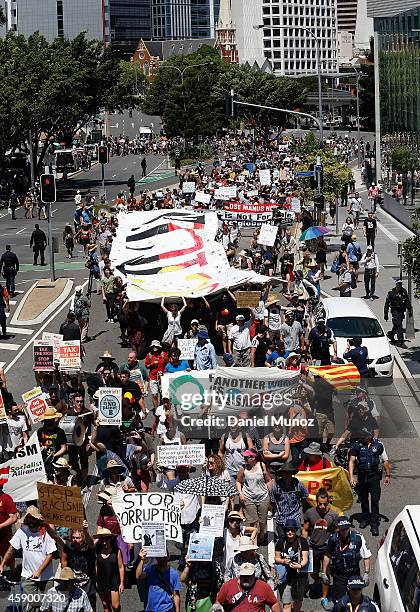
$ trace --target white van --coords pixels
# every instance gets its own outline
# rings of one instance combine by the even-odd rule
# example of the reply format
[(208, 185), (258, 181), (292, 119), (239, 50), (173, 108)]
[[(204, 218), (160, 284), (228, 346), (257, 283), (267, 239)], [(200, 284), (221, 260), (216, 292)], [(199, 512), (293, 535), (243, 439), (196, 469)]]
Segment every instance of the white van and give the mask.
[(387, 531), (386, 535), (379, 548), (375, 569), (375, 575), (374, 598), (383, 612), (418, 612), (420, 604), (420, 505), (407, 505), (394, 520)]
[(393, 374), (394, 359), (388, 339), (381, 324), (366, 302), (361, 298), (331, 297), (333, 298), (322, 298), (314, 312), (314, 321), (325, 317), (327, 326), (333, 331), (337, 344), (337, 356), (341, 358), (347, 349), (347, 340), (358, 337), (363, 339), (363, 345), (367, 347), (369, 368), (374, 376), (380, 378), (392, 378)]

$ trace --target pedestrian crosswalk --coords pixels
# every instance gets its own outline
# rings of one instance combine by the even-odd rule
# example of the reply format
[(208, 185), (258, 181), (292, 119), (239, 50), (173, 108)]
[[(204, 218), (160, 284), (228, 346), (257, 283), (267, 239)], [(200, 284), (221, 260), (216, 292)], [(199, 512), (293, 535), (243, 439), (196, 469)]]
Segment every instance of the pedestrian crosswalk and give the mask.
[(18, 344), (10, 343), (0, 342), (0, 350), (15, 351), (17, 351), (20, 347), (22, 345)]
[(153, 171), (147, 176), (135, 182), (138, 184), (141, 184), (155, 182), (166, 179), (170, 177), (174, 177), (174, 170), (168, 169), (166, 170), (159, 170)]

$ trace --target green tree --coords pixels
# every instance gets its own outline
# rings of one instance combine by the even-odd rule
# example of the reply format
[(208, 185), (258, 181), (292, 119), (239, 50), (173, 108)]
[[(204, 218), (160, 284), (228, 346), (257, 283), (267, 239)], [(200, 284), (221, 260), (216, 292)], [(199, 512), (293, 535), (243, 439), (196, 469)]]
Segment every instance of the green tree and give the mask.
[[(349, 171), (347, 167), (338, 162), (337, 158), (330, 149), (322, 149), (318, 140), (318, 149), (313, 149), (311, 153), (306, 156), (305, 163), (297, 168), (299, 170), (308, 170), (309, 166), (316, 163), (319, 156), (323, 167), (323, 186), (322, 191), (327, 202), (335, 202), (339, 196), (344, 186), (348, 183), (349, 175)], [(316, 189), (311, 187), (309, 179), (303, 179), (302, 182), (305, 188), (305, 193), (311, 196), (315, 195)], [(305, 143), (303, 143), (303, 150), (299, 147), (298, 154), (305, 152)]]
[(359, 93), (360, 119), (361, 124), (366, 131), (374, 131), (375, 127), (375, 92), (374, 69), (374, 46), (373, 37), (370, 40), (370, 48), (366, 53), (366, 57), (367, 63), (360, 66), (360, 71), (361, 75), (359, 81), (360, 88)]
[(391, 163), (392, 167), (397, 173), (406, 174), (412, 170), (418, 168), (418, 155), (416, 151), (409, 147), (405, 146), (399, 146), (391, 149)]
[(402, 245), (403, 253), (403, 263), (406, 273), (410, 273), (412, 276), (414, 288), (414, 295), (418, 300), (420, 297), (420, 210), (418, 207), (412, 214), (413, 223), (412, 221), (412, 228), (415, 233), (413, 237), (408, 238)]

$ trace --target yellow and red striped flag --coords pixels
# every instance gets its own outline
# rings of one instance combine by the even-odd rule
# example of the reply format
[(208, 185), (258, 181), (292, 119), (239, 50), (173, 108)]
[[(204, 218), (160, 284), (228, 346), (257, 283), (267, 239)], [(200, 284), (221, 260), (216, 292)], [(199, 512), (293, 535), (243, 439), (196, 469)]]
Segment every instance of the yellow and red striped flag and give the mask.
[(307, 366), (309, 371), (316, 375), (320, 376), (333, 386), (337, 391), (342, 390), (351, 390), (360, 384), (360, 374), (356, 366), (352, 363), (346, 363), (348, 364), (339, 365), (335, 364), (330, 366)]

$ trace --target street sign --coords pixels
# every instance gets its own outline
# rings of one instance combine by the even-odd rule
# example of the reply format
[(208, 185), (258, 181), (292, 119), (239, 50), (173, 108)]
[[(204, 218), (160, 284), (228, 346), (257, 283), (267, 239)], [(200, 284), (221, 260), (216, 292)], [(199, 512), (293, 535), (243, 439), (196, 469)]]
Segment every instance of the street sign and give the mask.
[(295, 178), (300, 177), (302, 178), (307, 177), (313, 177), (315, 176), (315, 172), (313, 171), (298, 171), (300, 172), (295, 172)]

